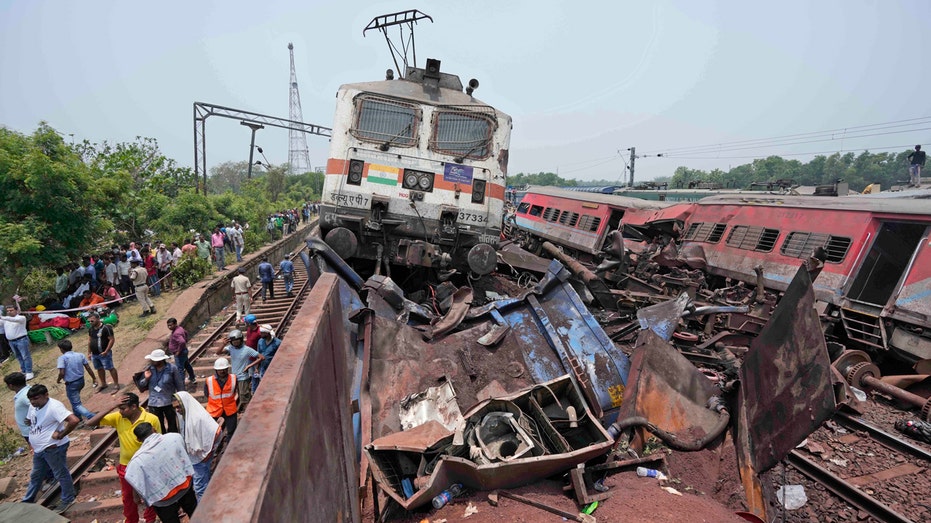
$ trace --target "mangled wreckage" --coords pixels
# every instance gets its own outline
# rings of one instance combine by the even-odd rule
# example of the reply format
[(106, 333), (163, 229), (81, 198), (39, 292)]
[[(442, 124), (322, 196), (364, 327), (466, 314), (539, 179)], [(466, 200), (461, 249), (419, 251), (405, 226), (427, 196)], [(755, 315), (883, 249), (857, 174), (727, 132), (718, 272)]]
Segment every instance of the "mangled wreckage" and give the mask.
[[(610, 491), (590, 495), (591, 470), (608, 471), (648, 462), (662, 464), (662, 458), (635, 456), (652, 435), (674, 450), (698, 450), (719, 443), (729, 431), (735, 441), (749, 508), (765, 517), (765, 487), (758, 478), (835, 411), (835, 387), (843, 391), (843, 383), (833, 375), (815, 307), (811, 281), (818, 272), (817, 263), (801, 266), (782, 299), (736, 306), (700, 302), (685, 292), (674, 298), (642, 292), (609, 290), (617, 303), (637, 303), (631, 322), (618, 321), (618, 309), (599, 311), (597, 318), (585, 304), (588, 287), (558, 260), (543, 261), (520, 254), (524, 262), (546, 270), (532, 286), (522, 287), (496, 274), (495, 290), (444, 284), (428, 299), (413, 291), (410, 298), (389, 278), (377, 274), (365, 281), (320, 239), (307, 239), (309, 255), (304, 255), (312, 281), (322, 270), (340, 274), (345, 328), (356, 360), (353, 383), (361, 482), (372, 478), (376, 512), (389, 512), (392, 505), (411, 511), (425, 504), (456, 482), (474, 490), (512, 488), (569, 471), (578, 502), (611, 496)], [(678, 330), (697, 321), (710, 326), (705, 343), (689, 347)]]

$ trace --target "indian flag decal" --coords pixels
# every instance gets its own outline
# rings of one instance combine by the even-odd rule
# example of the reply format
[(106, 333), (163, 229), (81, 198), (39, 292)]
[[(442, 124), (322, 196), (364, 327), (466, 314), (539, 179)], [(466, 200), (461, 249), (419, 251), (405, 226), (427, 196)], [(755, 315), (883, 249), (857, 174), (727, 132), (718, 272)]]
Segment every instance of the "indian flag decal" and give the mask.
[(373, 164), (368, 165), (368, 171), (367, 180), (371, 183), (376, 183), (394, 186), (398, 184), (400, 169), (395, 167)]

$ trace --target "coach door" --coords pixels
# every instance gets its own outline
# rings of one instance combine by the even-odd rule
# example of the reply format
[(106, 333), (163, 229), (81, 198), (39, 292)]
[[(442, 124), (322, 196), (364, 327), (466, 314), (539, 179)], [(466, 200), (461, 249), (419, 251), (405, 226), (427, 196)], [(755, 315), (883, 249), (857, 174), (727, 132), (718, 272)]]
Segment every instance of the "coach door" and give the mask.
[(887, 303), (907, 270), (924, 235), (927, 224), (888, 221), (883, 223), (847, 294), (848, 298), (882, 307)]

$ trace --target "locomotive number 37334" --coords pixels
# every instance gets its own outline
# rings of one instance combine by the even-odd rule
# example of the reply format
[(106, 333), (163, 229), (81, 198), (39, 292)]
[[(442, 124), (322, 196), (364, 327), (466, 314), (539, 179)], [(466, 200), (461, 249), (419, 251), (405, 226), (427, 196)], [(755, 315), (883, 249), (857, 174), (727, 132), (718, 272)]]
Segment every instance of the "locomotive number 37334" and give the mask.
[(458, 216), (458, 220), (464, 222), (483, 223), (487, 223), (488, 219), (487, 215), (471, 213), (460, 211)]

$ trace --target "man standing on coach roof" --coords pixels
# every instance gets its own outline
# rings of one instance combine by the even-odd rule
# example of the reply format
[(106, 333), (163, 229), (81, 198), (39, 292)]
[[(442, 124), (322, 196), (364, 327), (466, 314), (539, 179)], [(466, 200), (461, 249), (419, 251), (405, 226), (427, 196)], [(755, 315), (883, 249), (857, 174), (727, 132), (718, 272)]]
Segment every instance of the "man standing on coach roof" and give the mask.
[[(6, 307), (0, 307), (0, 320), (3, 324), (4, 332), (5, 336), (8, 341), (10, 346), (20, 365), (21, 369), (27, 380), (33, 379), (33, 365), (27, 329), (27, 321), (25, 316), (21, 313), (18, 302), (14, 305), (10, 305)], [(9, 316), (6, 314), (13, 314)]]
[(916, 187), (920, 187), (921, 181), (921, 171), (926, 161), (926, 153), (921, 150), (921, 145), (915, 145), (915, 151), (909, 154), (907, 158), (910, 162), (910, 166), (909, 170), (910, 176), (910, 185)]
[(245, 274), (244, 268), (239, 268), (235, 277), (231, 281), (231, 286), (234, 292), (236, 308), (236, 316), (238, 322), (244, 316), (249, 315), (251, 307), (251, 282)]
[(61, 487), (61, 502), (56, 510), (61, 514), (74, 502), (76, 493), (72, 477), (68, 469), (66, 456), (70, 441), (68, 435), (79, 423), (77, 416), (67, 410), (60, 401), (49, 398), (47, 388), (40, 384), (30, 388), (27, 394), (31, 406), (27, 414), (26, 421), (30, 428), (29, 442), (33, 449), (33, 466), (28, 487), (22, 501), (26, 503), (34, 503), (50, 468)]
[(140, 266), (141, 260), (136, 260), (131, 260), (130, 278), (135, 290), (136, 297), (142, 308), (142, 317), (155, 313), (155, 309), (154, 304), (149, 297), (149, 288), (147, 284), (148, 274), (146, 269)]
[[(150, 423), (156, 432), (161, 432), (161, 427), (158, 417), (139, 407), (139, 399), (136, 394), (128, 392), (122, 394), (116, 404), (98, 414), (87, 422), (87, 426), (94, 427), (98, 425), (112, 427), (116, 429), (120, 445), (120, 454), (117, 472), (121, 485), (121, 493), (123, 508), (123, 513), (126, 523), (139, 523), (138, 507), (134, 499), (132, 486), (125, 481), (126, 468), (134, 454), (139, 450), (141, 444), (133, 433), (133, 429), (141, 423)], [(155, 510), (151, 507), (147, 507), (143, 515), (146, 522), (151, 523), (156, 520)], [(110, 412), (117, 408), (119, 412)]]

